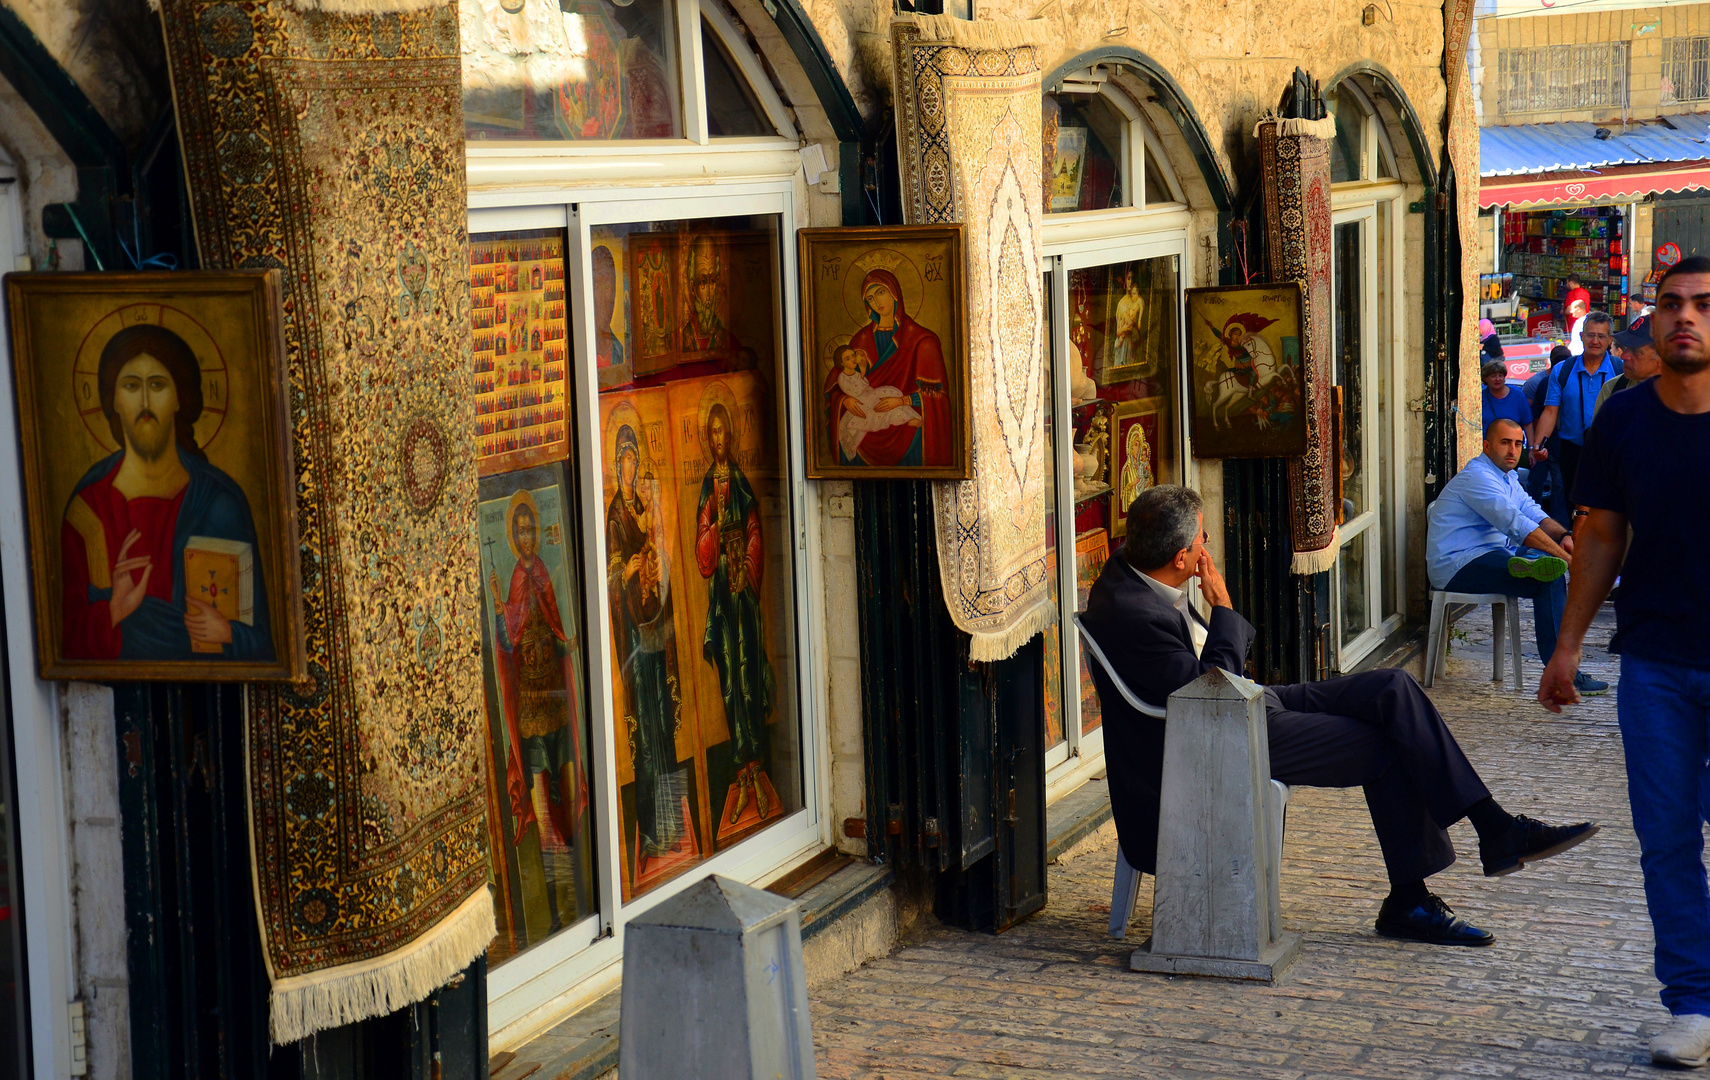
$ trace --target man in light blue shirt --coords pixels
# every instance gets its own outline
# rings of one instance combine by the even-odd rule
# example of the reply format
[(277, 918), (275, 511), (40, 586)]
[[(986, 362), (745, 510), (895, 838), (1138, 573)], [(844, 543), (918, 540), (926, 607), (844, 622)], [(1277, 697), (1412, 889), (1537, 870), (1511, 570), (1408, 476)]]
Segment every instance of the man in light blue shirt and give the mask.
[[(1471, 460), (1446, 486), (1429, 508), (1426, 548), (1428, 578), (1433, 589), (1469, 593), (1495, 593), (1532, 598), (1538, 653), (1544, 660), (1553, 655), (1567, 593), (1565, 576), (1571, 562), (1572, 538), (1567, 529), (1546, 514), (1521, 486), (1516, 471), (1524, 445), (1524, 431), (1510, 419), (1499, 419), (1485, 432), (1484, 453)], [(1608, 685), (1579, 672), (1574, 682), (1581, 695), (1603, 694)]]
[(1572, 493), (1584, 444), (1585, 430), (1592, 424), (1598, 396), (1605, 384), (1622, 373), (1621, 361), (1608, 353), (1613, 341), (1613, 322), (1605, 312), (1595, 311), (1585, 317), (1582, 333), (1584, 355), (1550, 371), (1543, 407), (1535, 423), (1535, 445), (1543, 446), (1553, 433), (1556, 439), (1548, 444), (1548, 454), (1558, 461), (1566, 493)]

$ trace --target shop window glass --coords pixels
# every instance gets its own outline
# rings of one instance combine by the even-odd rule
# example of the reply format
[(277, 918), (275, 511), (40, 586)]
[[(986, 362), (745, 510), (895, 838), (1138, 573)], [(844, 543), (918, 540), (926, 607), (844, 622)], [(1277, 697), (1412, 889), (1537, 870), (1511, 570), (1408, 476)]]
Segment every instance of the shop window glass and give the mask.
[(1176, 197), (1160, 165), (1149, 147), (1145, 156), (1145, 201), (1148, 206), (1158, 204), (1176, 202)]
[[(1393, 452), (1397, 405), (1402, 401), (1393, 376), (1393, 366), (1388, 357), (1381, 356), (1376, 366), (1376, 391), (1378, 420), (1376, 466), (1379, 473), (1379, 505), (1383, 516), (1378, 527), (1387, 530), (1394, 521), (1395, 494)], [(1393, 545), (1386, 532), (1378, 554), (1381, 570), (1379, 615), (1385, 619), (1401, 613), (1398, 597), (1398, 568)], [(1380, 203), (1377, 208), (1378, 266), (1388, 267), (1391, 251), (1389, 221), (1392, 210), (1389, 204)], [(1388, 274), (1379, 272), (1378, 280), (1379, 325), (1386, 328), (1390, 326), (1391, 292), (1392, 284)]]
[[(1051, 749), (1067, 740), (1063, 691), (1062, 643), (1065, 627), (1059, 622), (1054, 622), (1044, 630), (1043, 678), (1045, 710), (1046, 748)], [(1047, 560), (1046, 582), (1051, 604), (1057, 605), (1059, 596), (1057, 523), (1057, 462), (1054, 454), (1047, 452), (1045, 469)], [(1045, 332), (1046, 350), (1043, 377), (1046, 386), (1053, 386), (1055, 359), (1052, 306), (1047, 305)], [(1054, 410), (1046, 410), (1046, 446), (1053, 446), (1057, 425)], [(1051, 273), (1044, 275), (1043, 295), (1051, 296)]]
[(1358, 180), (1362, 178), (1362, 140), (1365, 118), (1358, 104), (1347, 95), (1342, 95), (1332, 105), (1336, 126), (1336, 136), (1331, 149), (1331, 178), (1333, 183)]
[[(1074, 486), (1077, 611), (1085, 609), (1089, 589), (1125, 534), (1127, 508), (1141, 491), (1156, 484), (1182, 483), (1178, 417), (1179, 267), (1175, 255), (1078, 269), (1069, 276), (1069, 361), (1079, 368), (1071, 370), (1071, 415), (1077, 468)], [(1084, 653), (1079, 664), (1082, 731), (1096, 730), (1103, 722)]]
[(711, 137), (743, 137), (778, 134), (719, 38), (703, 21), (702, 28), (702, 46), (708, 131)]
[(1105, 209), (1128, 205), (1125, 146), (1130, 121), (1100, 94), (1044, 94), (1043, 160), (1045, 209), (1050, 213)]
[(592, 229), (594, 309), (601, 391), (598, 412), (603, 484), (598, 506), (606, 542), (605, 581), (611, 616), (611, 674), (621, 822), (618, 831), (624, 900), (641, 895), (783, 819), (804, 805), (793, 626), (794, 594), (786, 470), (781, 334), (780, 221), (774, 216), (606, 225)]
[(475, 356), (479, 555), (483, 587), (483, 665), (489, 736), (490, 879), (495, 893), (498, 934), (488, 953), (496, 965), (595, 912), (593, 821), (589, 803), (590, 738), (578, 499), (566, 463), (569, 454), (567, 393), (568, 345), (565, 292), (565, 237), (562, 229), (471, 235), (471, 303)]
[(575, 141), (678, 138), (682, 133), (673, 7), (669, 0), (460, 0), (466, 133), (469, 139)]
[(1376, 530), (1368, 530), (1343, 545), (1338, 555), (1338, 574), (1340, 585), (1341, 627), (1341, 640), (1344, 647), (1366, 631), (1371, 624), (1366, 565), (1367, 546), (1377, 535)]
[(1342, 398), (1340, 462), (1344, 521), (1350, 521), (1367, 509), (1362, 400), (1365, 389), (1362, 378), (1364, 350), (1364, 261), (1362, 255), (1361, 224), (1354, 222), (1335, 226), (1334, 238), (1334, 269), (1336, 295), (1333, 342), (1336, 379)]

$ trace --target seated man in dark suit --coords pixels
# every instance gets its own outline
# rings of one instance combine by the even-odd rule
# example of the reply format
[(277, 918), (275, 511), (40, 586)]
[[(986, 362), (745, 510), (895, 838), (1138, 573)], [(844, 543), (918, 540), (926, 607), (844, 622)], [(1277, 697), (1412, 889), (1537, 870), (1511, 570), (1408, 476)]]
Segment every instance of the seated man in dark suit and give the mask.
[[(1330, 787), (1362, 786), (1392, 886), (1375, 925), (1381, 935), (1449, 945), (1490, 945), (1494, 936), (1461, 920), (1425, 887), (1425, 879), (1451, 865), (1456, 856), (1445, 828), (1466, 816), (1477, 830), (1485, 876), (1506, 874), (1574, 847), (1599, 830), (1591, 823), (1556, 827), (1506, 812), (1496, 803), (1423, 690), (1407, 672), (1384, 669), (1322, 682), (1265, 688), (1271, 774), (1285, 784)], [(1170, 694), (1216, 666), (1239, 675), (1255, 629), (1232, 609), (1226, 584), (1203, 546), (1203, 505), (1197, 492), (1178, 486), (1156, 486), (1139, 494), (1128, 513), (1126, 543), (1093, 585), (1082, 622), (1130, 691), (1149, 704), (1163, 706)], [(1127, 862), (1142, 872), (1155, 873), (1165, 723), (1128, 707), (1099, 664), (1091, 668), (1104, 710), (1105, 748), (1112, 809)], [(1208, 621), (1195, 610), (1183, 586), (1194, 576), (1212, 612)]]

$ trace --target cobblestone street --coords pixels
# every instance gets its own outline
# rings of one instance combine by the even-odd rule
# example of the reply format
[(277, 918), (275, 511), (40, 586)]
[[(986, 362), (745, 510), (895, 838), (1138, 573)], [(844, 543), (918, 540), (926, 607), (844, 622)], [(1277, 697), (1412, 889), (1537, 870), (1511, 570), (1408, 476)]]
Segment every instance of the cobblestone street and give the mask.
[[(1461, 915), (1499, 935), (1487, 949), (1438, 948), (1378, 938), (1371, 928), (1387, 885), (1360, 791), (1297, 789), (1289, 810), (1282, 893), (1284, 923), (1304, 938), (1301, 956), (1276, 987), (1130, 973), (1127, 955), (1149, 932), (1152, 878), (1147, 877), (1127, 943), (1106, 938), (1115, 833), (1108, 827), (1075, 857), (1050, 869), (1048, 908), (999, 937), (931, 927), (894, 952), (819, 990), (812, 1009), (821, 1078), (1122, 1076), (1361, 1077), (1365, 1078), (1652, 1076), (1646, 1041), (1667, 1022), (1651, 972), (1651, 936), (1627, 804), (1614, 692), (1551, 718), (1532, 698), (1540, 671), (1525, 612), (1526, 692), (1491, 684), (1488, 609), (1462, 621), (1472, 641), (1459, 641), (1433, 696), (1496, 797), (1507, 809), (1558, 822), (1595, 819), (1604, 831), (1572, 853), (1506, 878), (1481, 876), (1475, 833), (1464, 821), (1452, 830), (1461, 860), (1430, 883)], [(1585, 670), (1614, 683), (1617, 663), (1605, 650), (1614, 619), (1607, 606), (1591, 634)]]

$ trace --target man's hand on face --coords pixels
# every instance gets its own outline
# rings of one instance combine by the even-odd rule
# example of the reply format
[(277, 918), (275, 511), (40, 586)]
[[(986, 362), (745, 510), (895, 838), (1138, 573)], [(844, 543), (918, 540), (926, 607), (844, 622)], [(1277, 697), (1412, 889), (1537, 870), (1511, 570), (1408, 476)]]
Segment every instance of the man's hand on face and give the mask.
[(1233, 607), (1226, 583), (1210, 554), (1202, 549), (1196, 564), (1195, 575), (1199, 582), (1201, 593), (1212, 607)]

